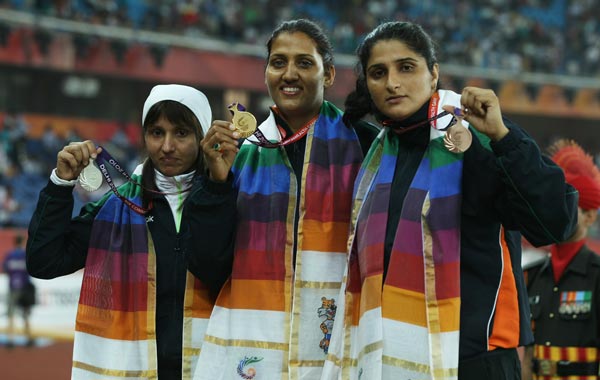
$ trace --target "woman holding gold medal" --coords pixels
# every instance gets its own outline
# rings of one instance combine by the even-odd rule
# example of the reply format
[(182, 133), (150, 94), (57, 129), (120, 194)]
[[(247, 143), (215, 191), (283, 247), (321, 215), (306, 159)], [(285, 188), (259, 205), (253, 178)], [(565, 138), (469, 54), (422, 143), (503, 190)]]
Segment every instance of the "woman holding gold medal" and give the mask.
[(561, 169), (541, 154), (535, 142), (519, 127), (501, 115), (498, 99), (492, 90), (468, 87), (460, 94), (440, 89), (438, 64), (433, 42), (419, 25), (408, 22), (383, 23), (366, 36), (357, 51), (359, 63), (356, 89), (346, 99), (345, 117), (353, 121), (371, 113), (384, 127), (362, 165), (355, 188), (352, 234), (345, 304), (340, 304), (323, 378), (383, 380), (408, 379), (512, 380), (521, 378), (516, 347), (531, 342), (528, 301), (521, 268), (520, 232), (534, 245), (545, 245), (569, 237), (577, 221), (577, 197), (572, 187), (566, 183)]
[[(48, 279), (85, 269), (77, 314), (72, 379), (102, 378), (175, 379), (189, 378), (197, 360), (207, 322), (217, 295), (231, 271), (235, 213), (235, 194), (230, 180), (212, 181), (205, 176), (206, 169), (211, 170), (211, 162), (205, 163), (200, 144), (213, 116), (205, 94), (191, 87), (180, 85), (158, 85), (153, 88), (144, 105), (142, 120), (144, 144), (149, 157), (129, 176), (110, 154), (90, 141), (69, 144), (58, 153), (57, 165), (48, 184), (41, 192), (37, 207), (30, 224), (27, 248), (27, 267), (33, 277)], [(77, 180), (87, 190), (97, 190), (103, 177), (112, 189), (97, 202), (86, 204), (77, 217), (71, 219), (73, 204), (73, 188)], [(106, 167), (110, 165), (129, 180), (123, 185), (116, 188)]]
[[(268, 55), (265, 73), (267, 87), (274, 103), (269, 116), (251, 136), (246, 128), (238, 130), (238, 124), (251, 118), (239, 104), (232, 105), (233, 122), (214, 121), (202, 144), (207, 160), (212, 162), (210, 177), (223, 182), (232, 172), (234, 185), (238, 192), (238, 217), (232, 277), (220, 294), (211, 317), (194, 379), (319, 379), (328, 350), (329, 338), (334, 321), (346, 258), (352, 189), (364, 153), (378, 132), (377, 128), (362, 123), (352, 126), (345, 125), (340, 110), (324, 99), (324, 91), (334, 83), (335, 73), (331, 45), (321, 29), (311, 21), (301, 19), (284, 22), (275, 30), (267, 44)], [(242, 137), (248, 137), (239, 147), (238, 139)]]

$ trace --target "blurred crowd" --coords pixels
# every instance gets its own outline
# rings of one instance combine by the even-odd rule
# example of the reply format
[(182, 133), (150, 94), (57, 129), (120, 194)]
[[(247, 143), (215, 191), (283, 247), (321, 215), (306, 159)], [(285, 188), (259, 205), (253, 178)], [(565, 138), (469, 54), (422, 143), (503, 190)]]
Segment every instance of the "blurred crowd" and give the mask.
[(325, 2), (316, 0), (296, 0), (284, 2), (273, 0), (59, 0), (0, 0), (4, 7), (92, 23), (114, 25), (201, 37), (206, 36), (238, 42), (263, 44), (276, 24), (285, 19), (307, 17), (318, 21), (328, 29), (338, 53), (352, 53), (360, 39), (380, 21), (409, 19), (422, 24), (437, 41), (441, 41), (441, 62), (516, 71), (526, 71), (596, 77), (600, 71), (600, 2), (593, 0), (462, 0), (448, 2), (425, 0), (330, 0)]
[[(439, 43), (440, 62), (488, 68), (585, 76), (600, 76), (600, 2), (595, 0), (460, 0), (449, 2), (426, 0), (296, 0), (284, 2), (269, 0), (0, 0), (0, 8), (11, 9), (96, 24), (113, 25), (192, 36), (218, 38), (233, 42), (264, 44), (276, 24), (285, 19), (307, 17), (319, 22), (328, 30), (337, 52), (351, 54), (363, 36), (381, 21), (392, 19), (408, 19), (422, 24)], [(13, 226), (22, 227), (27, 225), (39, 190), (45, 183), (56, 161), (56, 154), (64, 145), (81, 139), (74, 131), (59, 133), (49, 124), (40, 138), (29, 138), (26, 119), (9, 110), (0, 117), (0, 227)], [(110, 153), (129, 166), (139, 160), (138, 151), (132, 148), (119, 129), (108, 144)], [(105, 188), (91, 194), (76, 188), (76, 202), (81, 204), (101, 195)], [(76, 203), (74, 211), (80, 210)]]
[[(26, 227), (34, 210), (39, 191), (47, 182), (51, 171), (55, 168), (58, 152), (65, 146), (72, 142), (84, 140), (73, 129), (61, 134), (50, 124), (45, 127), (41, 136), (33, 138), (29, 132), (30, 126), (22, 115), (13, 110), (9, 110), (0, 117), (0, 227)], [(136, 144), (132, 144), (123, 129), (117, 129), (108, 141), (98, 141), (115, 158), (127, 168), (131, 170), (139, 160), (139, 152)], [(78, 213), (80, 209), (86, 202), (99, 199), (102, 194), (109, 189), (106, 185), (91, 194), (78, 186), (75, 189), (75, 202), (74, 213)], [(124, 180), (117, 177), (114, 182), (118, 184)]]

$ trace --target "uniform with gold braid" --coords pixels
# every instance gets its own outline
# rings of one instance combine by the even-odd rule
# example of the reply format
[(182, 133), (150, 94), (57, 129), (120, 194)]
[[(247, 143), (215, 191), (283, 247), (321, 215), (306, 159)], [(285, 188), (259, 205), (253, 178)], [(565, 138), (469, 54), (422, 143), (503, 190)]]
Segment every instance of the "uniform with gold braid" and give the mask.
[[(542, 380), (599, 380), (600, 314), (600, 257), (585, 246), (587, 232), (580, 232), (568, 241), (551, 246), (551, 254), (541, 263), (530, 269), (527, 274), (529, 300), (531, 309), (535, 343), (533, 349), (533, 379)], [(549, 149), (553, 160), (564, 170), (566, 179), (579, 193), (579, 206), (580, 210), (579, 227), (586, 228), (590, 222), (588, 216), (594, 219), (600, 206), (600, 172), (589, 155), (577, 144), (570, 140), (559, 140)]]

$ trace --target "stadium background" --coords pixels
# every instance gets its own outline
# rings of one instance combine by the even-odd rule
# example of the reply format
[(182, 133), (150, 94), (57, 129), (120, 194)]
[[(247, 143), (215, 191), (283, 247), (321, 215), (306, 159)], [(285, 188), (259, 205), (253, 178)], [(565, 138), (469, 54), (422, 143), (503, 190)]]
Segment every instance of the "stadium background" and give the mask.
[[(321, 23), (330, 35), (336, 51), (337, 77), (326, 97), (342, 108), (345, 96), (354, 85), (354, 48), (364, 35), (382, 20), (408, 20), (419, 22), (439, 43), (443, 87), (459, 91), (467, 84), (491, 88), (499, 95), (503, 112), (524, 127), (543, 148), (560, 137), (573, 138), (596, 157), (600, 157), (600, 4), (594, 0), (491, 0), (435, 2), (431, 0), (314, 1), (234, 0), (75, 0), (0, 0), (0, 259), (11, 249), (14, 235), (25, 231), (39, 192), (54, 165), (57, 151), (67, 142), (90, 138), (102, 145), (130, 169), (140, 160), (140, 118), (142, 104), (150, 89), (157, 83), (179, 83), (192, 85), (204, 91), (210, 99), (215, 118), (229, 118), (226, 105), (236, 99), (262, 120), (271, 102), (264, 86), (265, 43), (275, 25), (282, 20), (306, 16)], [(72, 330), (79, 278), (77, 274), (66, 279), (37, 282), (41, 300), (33, 315), (33, 326), (38, 346), (32, 349), (18, 347), (12, 350), (0, 347), (0, 365), (3, 379), (61, 379), (69, 377)], [(6, 284), (0, 274), (0, 345), (4, 342)], [(91, 194), (76, 190), (76, 213), (80, 205), (103, 194), (105, 188)], [(600, 251), (598, 226), (592, 232), (596, 249)]]

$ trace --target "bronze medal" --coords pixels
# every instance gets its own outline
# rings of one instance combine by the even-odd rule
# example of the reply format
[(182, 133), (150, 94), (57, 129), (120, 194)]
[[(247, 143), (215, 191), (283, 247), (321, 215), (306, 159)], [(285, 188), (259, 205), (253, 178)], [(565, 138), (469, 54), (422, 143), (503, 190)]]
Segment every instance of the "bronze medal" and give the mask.
[(455, 124), (448, 129), (444, 138), (444, 145), (450, 152), (457, 153), (462, 153), (466, 151), (470, 146), (472, 142), (472, 135), (470, 131), (466, 128), (459, 124)]
[(233, 114), (232, 121), (234, 125), (241, 138), (247, 138), (253, 134), (256, 130), (257, 126), (257, 122), (255, 116), (249, 112), (245, 111), (243, 106), (236, 102), (228, 106), (229, 111)]
[(91, 192), (98, 190), (102, 184), (103, 179), (101, 171), (97, 168), (95, 164), (93, 159), (90, 159), (88, 164), (81, 172), (78, 178), (79, 183), (84, 190)]

